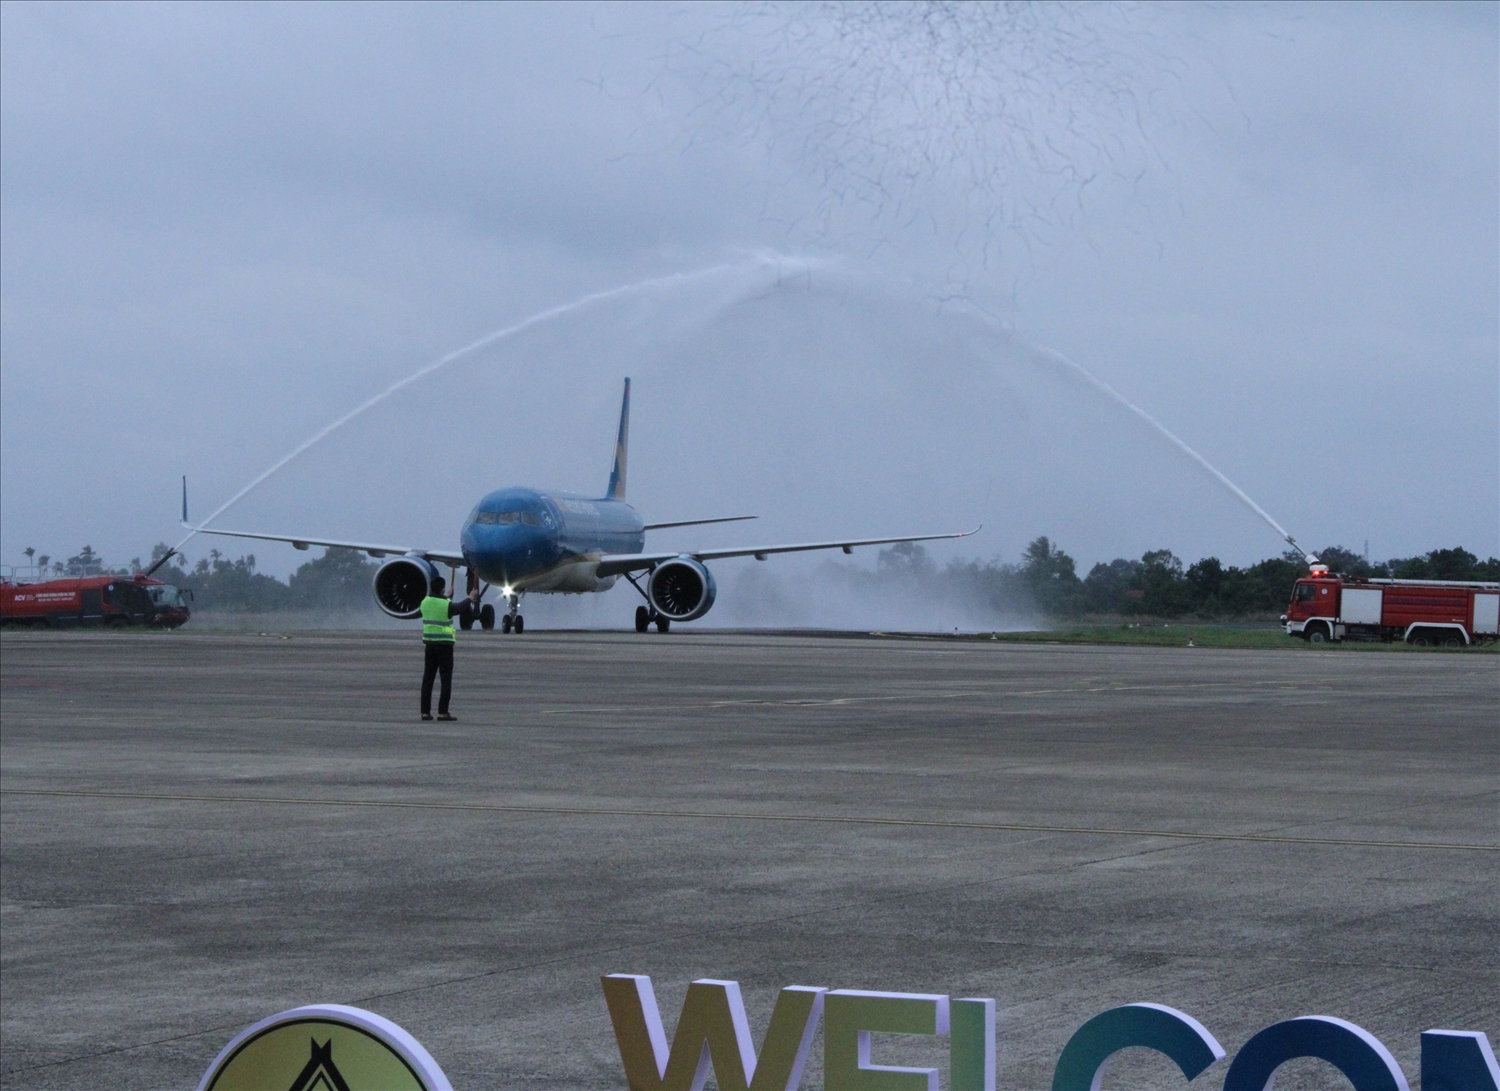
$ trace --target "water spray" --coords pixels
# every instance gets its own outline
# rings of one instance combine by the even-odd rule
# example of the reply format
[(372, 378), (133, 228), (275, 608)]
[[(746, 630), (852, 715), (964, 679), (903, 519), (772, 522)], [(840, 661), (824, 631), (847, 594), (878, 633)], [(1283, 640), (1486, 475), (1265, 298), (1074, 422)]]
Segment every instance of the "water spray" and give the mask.
[(1043, 359), (1063, 365), (1085, 379), (1089, 384), (1144, 421), (1205, 470), (1271, 527), (1311, 565), (1320, 562), (1318, 557), (1304, 550), (1278, 522), (1237, 485), (1199, 453), (1150, 414), (1083, 367), (1055, 350), (1034, 344), (1028, 346), (1033, 353)]
[(1271, 527), (1279, 537), (1299, 553), (1310, 566), (1320, 563), (1317, 556), (1303, 549), (1285, 528), (1238, 486), (1203, 456), (1167, 428), (1156, 418), (1079, 364), (1057, 351), (1019, 338), (996, 317), (968, 299), (966, 304), (983, 319), (1003, 329), (1035, 356), (1047, 362), (1059, 365), (1081, 377), (1091, 386), (1142, 420), (1195, 462)]
[[(458, 348), (373, 395), (308, 438), (231, 496), (171, 549), (177, 554), (188, 540), (273, 475), (334, 432), (398, 392), (455, 361), (527, 330), (597, 304), (665, 286), (683, 284), (730, 272), (759, 268), (776, 270), (778, 285), (782, 283), (781, 271), (789, 265), (802, 272), (822, 263), (814, 259), (771, 254), (758, 254), (748, 259), (644, 280), (595, 292), (537, 313)], [(1196, 463), (1265, 522), (1311, 565), (1320, 563), (1318, 557), (1302, 548), (1285, 528), (1228, 477), (1162, 423), (1085, 368), (1056, 350), (1023, 341), (998, 318), (966, 299), (967, 307), (986, 321), (998, 327), (1040, 359), (1071, 371), (1112, 401), (1138, 417)], [(185, 483), (183, 521), (187, 523)]]
[[(687, 272), (652, 278), (588, 294), (570, 302), (549, 308), (452, 351), (367, 399), (308, 438), (243, 487), (215, 510), (173, 547), (172, 552), (178, 552), (195, 534), (284, 467), (337, 430), (394, 394), (459, 359), (532, 328), (596, 304), (656, 288), (705, 279), (722, 273), (759, 268), (775, 268), (779, 282), (781, 271), (787, 264), (804, 271), (816, 263), (813, 259), (763, 253), (739, 262), (724, 263)], [(184, 481), (183, 522), (187, 521)]]

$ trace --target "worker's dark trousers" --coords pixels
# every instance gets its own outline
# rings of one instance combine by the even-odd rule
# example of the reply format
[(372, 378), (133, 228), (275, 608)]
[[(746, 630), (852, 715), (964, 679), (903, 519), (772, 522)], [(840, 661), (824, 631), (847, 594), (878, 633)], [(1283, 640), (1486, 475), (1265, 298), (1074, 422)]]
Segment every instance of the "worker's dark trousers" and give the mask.
[(439, 715), (448, 713), (454, 661), (454, 642), (424, 642), (425, 664), (421, 692), (421, 713), (428, 716), (431, 712), (431, 700), (435, 676), (441, 674), (441, 688), (438, 709)]

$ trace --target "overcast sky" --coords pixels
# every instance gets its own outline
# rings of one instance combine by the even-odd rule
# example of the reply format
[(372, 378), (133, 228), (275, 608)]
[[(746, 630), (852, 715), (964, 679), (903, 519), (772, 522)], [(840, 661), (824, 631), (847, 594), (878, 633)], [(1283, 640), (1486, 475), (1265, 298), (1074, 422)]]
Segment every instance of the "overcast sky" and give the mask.
[[(1496, 5), (981, 6), (0, 4), (0, 562), (21, 563), (24, 546), (62, 558), (87, 542), (118, 564), (177, 537), (178, 476), (188, 474), (195, 516), (205, 515), (308, 436), (379, 390), (475, 339), (594, 292), (655, 280), (533, 326), (439, 369), (314, 447), (221, 517), (219, 525), (451, 548), (466, 512), (485, 490), (517, 482), (597, 493), (605, 485), (621, 376), (636, 378), (630, 493), (649, 521), (756, 512), (753, 541), (987, 526), (982, 536), (938, 553), (1011, 559), (1042, 533), (1088, 564), (1157, 548), (1244, 564), (1280, 552), (1270, 528), (1164, 440), (1037, 348), (1054, 349), (1106, 382), (1205, 455), (1311, 549), (1337, 543), (1383, 558), (1455, 545), (1500, 554), (1500, 362)], [(742, 525), (652, 540), (653, 547), (746, 541)], [(282, 574), (307, 558), (286, 548), (228, 543)]]

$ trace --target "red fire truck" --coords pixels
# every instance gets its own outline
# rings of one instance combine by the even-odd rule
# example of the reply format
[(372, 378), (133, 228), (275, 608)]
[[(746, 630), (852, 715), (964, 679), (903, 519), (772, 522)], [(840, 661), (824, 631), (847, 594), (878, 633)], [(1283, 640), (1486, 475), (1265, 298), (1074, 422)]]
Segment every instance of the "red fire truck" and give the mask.
[(1415, 645), (1456, 647), (1496, 640), (1500, 632), (1500, 583), (1459, 581), (1363, 579), (1331, 574), (1326, 565), (1313, 565), (1310, 575), (1296, 581), (1288, 611), (1281, 619), (1288, 635), (1299, 636), (1312, 643), (1347, 640), (1404, 641)]
[(191, 593), (138, 573), (133, 577), (100, 575), (32, 582), (0, 578), (0, 624), (41, 626), (96, 625), (120, 626), (141, 625), (162, 628), (177, 628), (189, 619)]

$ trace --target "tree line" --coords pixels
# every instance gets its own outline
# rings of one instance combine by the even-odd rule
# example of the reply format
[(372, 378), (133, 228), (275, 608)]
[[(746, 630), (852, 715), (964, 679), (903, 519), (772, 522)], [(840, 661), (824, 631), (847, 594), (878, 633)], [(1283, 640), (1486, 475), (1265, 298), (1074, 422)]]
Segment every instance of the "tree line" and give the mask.
[[(1119, 558), (1096, 564), (1080, 578), (1075, 560), (1044, 535), (1030, 542), (1018, 563), (957, 558), (940, 567), (919, 543), (902, 543), (879, 552), (874, 570), (838, 565), (838, 575), (856, 588), (878, 593), (917, 593), (939, 601), (961, 601), (996, 614), (1032, 612), (1059, 619), (1097, 615), (1214, 618), (1276, 616), (1285, 610), (1294, 581), (1308, 572), (1305, 560), (1294, 551), (1244, 567), (1226, 566), (1212, 556), (1188, 565), (1167, 549), (1146, 552), (1138, 559)], [(156, 578), (194, 592), (195, 609), (219, 612), (326, 611), (374, 611), (371, 583), (379, 565), (351, 549), (331, 548), (298, 568), (285, 582), (257, 571), (253, 553), (231, 559), (215, 549), (192, 565), (179, 556), (153, 573)], [(1418, 556), (1375, 563), (1344, 547), (1330, 546), (1317, 554), (1335, 572), (1357, 577), (1500, 581), (1500, 558), (1482, 560), (1463, 548), (1439, 549)], [(87, 545), (77, 555), (55, 565), (59, 575), (105, 573), (125, 575), (143, 568), (137, 557), (128, 568), (109, 569)], [(161, 542), (152, 550), (152, 564), (166, 555), (170, 547)]]
[[(1277, 616), (1285, 611), (1294, 581), (1309, 572), (1305, 558), (1293, 551), (1242, 568), (1226, 565), (1212, 556), (1187, 566), (1168, 549), (1148, 551), (1138, 559), (1121, 558), (1095, 564), (1083, 578), (1078, 575), (1076, 561), (1044, 535), (1029, 543), (1019, 563), (956, 559), (939, 568), (920, 544), (904, 543), (880, 552), (874, 572), (847, 567), (843, 574), (856, 585), (879, 591), (914, 590), (938, 600), (960, 600), (998, 614), (1034, 611), (1056, 619), (1096, 615), (1221, 619)], [(1462, 548), (1440, 549), (1418, 556), (1375, 563), (1344, 547), (1330, 546), (1317, 554), (1335, 572), (1357, 577), (1452, 580), (1500, 580), (1500, 558), (1484, 560)]]
[[(184, 558), (176, 557), (156, 571), (152, 577), (194, 592), (194, 609), (229, 613), (291, 611), (375, 611), (371, 589), (374, 575), (379, 566), (354, 550), (329, 548), (322, 556), (301, 565), (285, 582), (256, 571), (256, 557), (251, 553), (232, 560), (216, 549), (189, 568)], [(170, 547), (160, 542), (152, 551), (152, 564), (167, 554)]]

